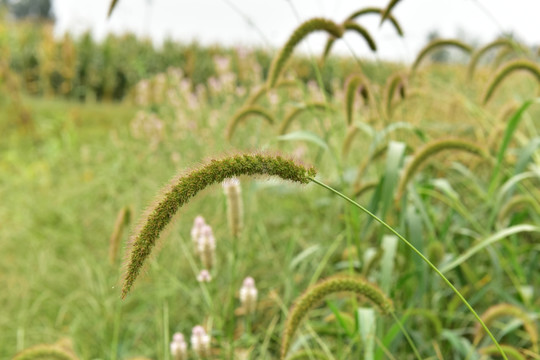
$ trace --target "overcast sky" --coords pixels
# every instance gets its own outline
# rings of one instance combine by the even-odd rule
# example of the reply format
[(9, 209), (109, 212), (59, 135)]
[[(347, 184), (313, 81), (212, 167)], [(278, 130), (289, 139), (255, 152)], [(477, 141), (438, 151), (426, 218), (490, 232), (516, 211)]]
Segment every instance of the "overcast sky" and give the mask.
[[(100, 40), (109, 32), (119, 33), (131, 32), (152, 38), (158, 44), (168, 37), (186, 42), (197, 40), (204, 44), (243, 45), (279, 48), (301, 21), (315, 16), (326, 17), (340, 22), (352, 12), (367, 6), (385, 7), (389, 0), (360, 1), (356, 0), (120, 0), (111, 18), (107, 20), (106, 15), (110, 0), (53, 0), (53, 8), (57, 21), (55, 30), (58, 35), (68, 31), (78, 34), (89, 29)], [(378, 45), (377, 57), (402, 61), (411, 61), (426, 42), (427, 33), (436, 29), (442, 37), (456, 37), (459, 33), (472, 41), (484, 43), (492, 40), (503, 32), (510, 32), (530, 45), (540, 45), (540, 0), (402, 0), (393, 12), (404, 29), (405, 39), (399, 38), (392, 27), (386, 23), (379, 29), (377, 15), (368, 15), (358, 21), (370, 30)], [(362, 40), (356, 34), (348, 34), (335, 50), (349, 55), (353, 51), (359, 57), (374, 57)], [(313, 34), (308, 44), (303, 44), (302, 51), (313, 51), (318, 53), (326, 37), (321, 34)]]

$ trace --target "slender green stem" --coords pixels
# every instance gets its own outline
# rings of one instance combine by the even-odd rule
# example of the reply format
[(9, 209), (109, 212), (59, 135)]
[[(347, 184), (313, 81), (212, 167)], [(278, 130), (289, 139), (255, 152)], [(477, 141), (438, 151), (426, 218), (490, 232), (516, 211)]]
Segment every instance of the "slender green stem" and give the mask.
[(399, 319), (394, 311), (391, 311), (391, 314), (400, 329), (401, 330), (412, 349), (417, 359), (422, 360), (422, 358), (420, 354), (408, 332), (403, 325)]
[(308, 177), (311, 181), (324, 188), (332, 192), (345, 200), (351, 204), (357, 207), (378, 222), (384, 227), (394, 234), (416, 253), (421, 259), (427, 263), (452, 290), (469, 310), (477, 320), (478, 322), (491, 339), (503, 358), (508, 360), (508, 358), (500, 345), (486, 325), (474, 309), (459, 291), (439, 269), (431, 262), (411, 243), (389, 225), (367, 209), (355, 201), (333, 188), (323, 183), (312, 177)]

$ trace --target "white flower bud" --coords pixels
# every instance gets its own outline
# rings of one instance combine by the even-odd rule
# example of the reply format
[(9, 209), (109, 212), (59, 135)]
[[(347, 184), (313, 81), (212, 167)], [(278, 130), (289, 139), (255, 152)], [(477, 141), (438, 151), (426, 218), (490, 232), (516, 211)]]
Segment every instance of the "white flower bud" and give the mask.
[(200, 282), (210, 282), (212, 279), (211, 275), (208, 270), (205, 269), (201, 270), (201, 271), (197, 277), (197, 281)]
[(202, 326), (198, 325), (192, 329), (191, 341), (191, 345), (195, 353), (200, 357), (206, 357), (210, 355), (210, 336), (206, 332)]
[(203, 266), (208, 269), (212, 268), (214, 263), (215, 249), (216, 245), (215, 240), (212, 229), (209, 225), (205, 225), (202, 227), (201, 234), (197, 241), (197, 251), (201, 259)]
[(246, 311), (246, 313), (251, 313), (255, 312), (257, 299), (258, 291), (255, 286), (255, 280), (251, 277), (246, 277), (243, 282), (243, 286), (241, 287), (239, 295), (242, 306)]
[(194, 244), (195, 245), (196, 245), (201, 234), (203, 228), (206, 224), (204, 219), (203, 217), (199, 215), (194, 219), (194, 223), (192, 228), (191, 231), (191, 237)]
[(184, 339), (184, 337), (182, 333), (177, 332), (173, 335), (173, 339), (171, 343), (170, 344), (170, 350), (172, 358), (172, 359), (177, 360), (183, 360), (187, 359), (187, 344)]

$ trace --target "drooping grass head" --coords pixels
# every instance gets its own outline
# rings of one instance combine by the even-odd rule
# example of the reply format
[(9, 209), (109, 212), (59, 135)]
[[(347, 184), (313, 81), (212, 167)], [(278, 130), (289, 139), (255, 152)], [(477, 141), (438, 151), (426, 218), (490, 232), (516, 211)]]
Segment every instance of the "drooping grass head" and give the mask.
[(253, 153), (235, 155), (211, 160), (202, 166), (186, 173), (181, 174), (172, 180), (163, 193), (147, 211), (141, 221), (140, 226), (131, 239), (131, 246), (122, 291), (122, 297), (125, 297), (130, 290), (144, 263), (150, 254), (161, 233), (180, 207), (184, 205), (200, 191), (213, 184), (222, 182), (226, 179), (244, 175), (253, 176), (257, 175), (276, 176), (282, 179), (305, 184), (309, 182), (309, 177), (316, 175), (313, 167), (307, 167), (294, 161), (275, 154)]

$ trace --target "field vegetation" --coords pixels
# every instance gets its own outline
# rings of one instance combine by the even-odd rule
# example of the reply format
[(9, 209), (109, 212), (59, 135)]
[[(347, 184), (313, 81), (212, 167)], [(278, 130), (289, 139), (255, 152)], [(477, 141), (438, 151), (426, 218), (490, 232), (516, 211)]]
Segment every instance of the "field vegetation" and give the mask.
[[(248, 48), (225, 49), (167, 43), (160, 51), (130, 35), (97, 43), (89, 37), (53, 39), (48, 25), (0, 23), (0, 134), (0, 255), (0, 358), (29, 359), (463, 359), (540, 359), (538, 327), (540, 320), (540, 53), (507, 37), (475, 47), (455, 39), (437, 39), (426, 45), (412, 65), (369, 61), (332, 54), (332, 46), (348, 31), (363, 37), (374, 52), (377, 46), (362, 25), (362, 16), (377, 16), (396, 27), (396, 36), (407, 36), (390, 10), (399, 1), (392, 1), (386, 9), (362, 9), (341, 23), (317, 17), (299, 25), (287, 43), (273, 54)], [(296, 45), (315, 31), (329, 33), (325, 53), (309, 56), (294, 53)], [(467, 62), (435, 62), (437, 52), (451, 47), (464, 54)]]

